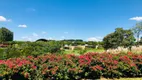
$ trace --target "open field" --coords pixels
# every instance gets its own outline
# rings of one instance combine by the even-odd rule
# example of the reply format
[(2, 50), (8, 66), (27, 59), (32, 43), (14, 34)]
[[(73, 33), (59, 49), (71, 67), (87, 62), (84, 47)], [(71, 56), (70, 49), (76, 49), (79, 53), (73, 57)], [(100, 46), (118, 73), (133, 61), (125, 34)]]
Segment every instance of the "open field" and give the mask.
[(142, 80), (142, 78), (121, 78), (119, 79), (115, 79), (118, 80)]
[(99, 80), (142, 80), (142, 78), (126, 78), (114, 79), (110, 79), (102, 78)]
[(62, 53), (69, 54), (74, 54), (78, 55), (82, 52), (81, 51), (84, 53), (93, 52), (99, 52), (100, 53), (106, 51), (103, 49), (87, 49), (87, 50), (83, 52), (82, 50), (66, 50)]
[(98, 53), (103, 52), (106, 50), (102, 49), (88, 49), (87, 52), (100, 52)]

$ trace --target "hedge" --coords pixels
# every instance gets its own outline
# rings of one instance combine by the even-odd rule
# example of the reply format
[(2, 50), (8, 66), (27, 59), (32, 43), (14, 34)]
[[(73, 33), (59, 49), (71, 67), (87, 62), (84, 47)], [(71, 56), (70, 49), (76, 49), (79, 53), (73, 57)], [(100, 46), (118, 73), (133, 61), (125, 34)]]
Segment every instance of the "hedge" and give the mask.
[(77, 56), (72, 54), (64, 55), (59, 55), (51, 54), (43, 55), (35, 57), (31, 56), (26, 57), (12, 58), (5, 60), (0, 60), (0, 75), (2, 79), (6, 79), (19, 80), (17, 79), (24, 80), (67, 80), (71, 80), (90, 79), (97, 79), (103, 76), (103, 77), (107, 78), (111, 78), (130, 77), (142, 77), (142, 55), (138, 54), (133, 54), (130, 52), (127, 54), (120, 54), (96, 53), (88, 53), (83, 55)]

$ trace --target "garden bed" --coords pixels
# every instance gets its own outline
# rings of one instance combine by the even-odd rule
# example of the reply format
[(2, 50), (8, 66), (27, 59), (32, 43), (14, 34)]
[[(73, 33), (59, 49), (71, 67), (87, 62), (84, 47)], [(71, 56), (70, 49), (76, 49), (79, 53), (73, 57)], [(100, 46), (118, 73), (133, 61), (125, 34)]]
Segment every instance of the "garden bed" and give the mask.
[(117, 79), (117, 78), (124, 79), (120, 77), (142, 77), (142, 55), (138, 54), (133, 54), (130, 52), (127, 54), (116, 54), (100, 53), (102, 54), (94, 53), (89, 53), (82, 55), (78, 56), (70, 54), (66, 55), (55, 55), (51, 54), (43, 55), (35, 57), (31, 56), (26, 57), (12, 58), (5, 60), (0, 60), (0, 76), (2, 76), (4, 78), (14, 78), (15, 74), (16, 76), (19, 75), (22, 79), (22, 77), (28, 80), (29, 79), (35, 80), (36, 79), (46, 79), (53, 80), (57, 79), (62, 80), (70, 79), (73, 80), (78, 79), (76, 80), (83, 79), (99, 79), (101, 75), (102, 77), (103, 75), (104, 79), (110, 78)]

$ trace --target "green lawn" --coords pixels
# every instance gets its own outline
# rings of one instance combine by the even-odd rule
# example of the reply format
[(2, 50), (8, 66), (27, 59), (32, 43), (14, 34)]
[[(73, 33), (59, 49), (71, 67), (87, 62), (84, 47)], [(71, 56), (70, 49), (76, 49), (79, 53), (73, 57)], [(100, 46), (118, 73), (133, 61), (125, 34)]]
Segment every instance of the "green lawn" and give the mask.
[(91, 49), (87, 50), (87, 52), (104, 52), (106, 50), (102, 49)]
[[(82, 50), (72, 50), (74, 51), (70, 50), (66, 50), (62, 53), (67, 54), (74, 54), (79, 55), (81, 51), (84, 51)], [(104, 52), (106, 50), (102, 49), (87, 49), (85, 53), (92, 52)]]
[(102, 78), (99, 80), (142, 80), (142, 78), (126, 78), (114, 79), (110, 79)]
[(121, 78), (119, 79), (115, 79), (118, 80), (142, 80), (142, 78)]

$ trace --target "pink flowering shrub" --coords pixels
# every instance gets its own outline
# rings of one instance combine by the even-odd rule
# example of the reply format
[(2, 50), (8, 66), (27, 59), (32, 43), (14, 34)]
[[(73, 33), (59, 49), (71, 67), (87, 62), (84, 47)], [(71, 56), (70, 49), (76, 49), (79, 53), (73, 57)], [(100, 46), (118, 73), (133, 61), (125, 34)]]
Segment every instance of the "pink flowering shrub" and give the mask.
[(25, 79), (23, 80), (28, 80), (33, 79), (31, 80), (42, 79), (46, 79), (53, 80), (57, 79), (61, 80), (72, 79), (70, 80), (87, 79), (92, 79), (99, 78), (102, 76), (108, 78), (130, 77), (142, 77), (142, 55), (138, 54), (133, 54), (130, 52), (127, 53), (129, 54), (120, 54), (96, 53), (89, 53), (82, 55), (78, 56), (70, 54), (66, 55), (61, 55), (49, 54), (35, 57), (31, 56), (26, 57), (12, 58), (5, 60), (0, 60), (0, 75), (3, 79), (5, 78), (6, 79), (11, 78), (12, 80), (16, 80), (16, 78)]

